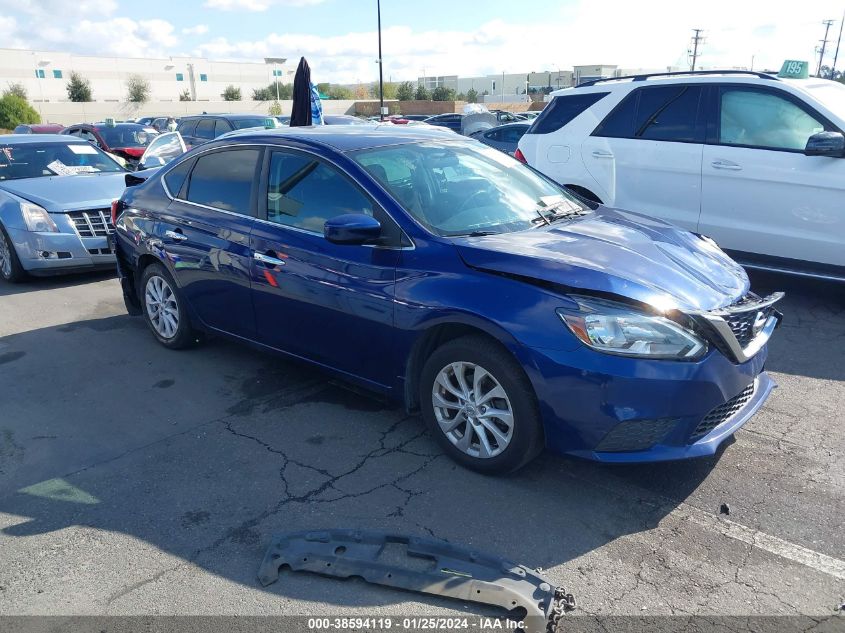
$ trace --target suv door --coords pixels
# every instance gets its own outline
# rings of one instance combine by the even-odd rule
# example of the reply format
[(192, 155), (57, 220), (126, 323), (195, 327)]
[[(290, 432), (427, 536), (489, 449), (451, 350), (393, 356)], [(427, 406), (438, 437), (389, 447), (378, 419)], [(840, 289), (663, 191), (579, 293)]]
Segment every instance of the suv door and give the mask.
[[(732, 84), (713, 87), (713, 106), (717, 114), (708, 130), (708, 143), (704, 149), (702, 205), (700, 231), (716, 240), (722, 248), (743, 253), (840, 266), (845, 262), (845, 158), (806, 156), (803, 151), (810, 136), (819, 131), (841, 131), (811, 107), (786, 91), (769, 87)], [(782, 262), (790, 268), (796, 263)]]
[(702, 153), (706, 127), (702, 102), (703, 89), (700, 84), (674, 84), (638, 88), (624, 98), (581, 145), (584, 164), (601, 189), (597, 194), (605, 204), (644, 213), (669, 221), (689, 230), (696, 230), (700, 213)]
[[(325, 365), (383, 388), (393, 382), (395, 371), (386, 361), (393, 342), (393, 304), (395, 271), (400, 251), (394, 248), (401, 243), (401, 231), (361, 188), (336, 167), (312, 155), (291, 150), (271, 150), (268, 157), (261, 201), (265, 220), (257, 221), (250, 242), (256, 258), (252, 262), (253, 303), (255, 307), (258, 341), (269, 346)], [(341, 245), (328, 242), (322, 234), (326, 219), (349, 213), (363, 213), (375, 216), (382, 224), (383, 246)]]
[(207, 327), (249, 339), (254, 339), (255, 330), (249, 278), (251, 257), (249, 235), (253, 225), (262, 149), (254, 146), (211, 151), (179, 163), (165, 174), (164, 181), (173, 198), (166, 215), (161, 216), (156, 226), (156, 233), (161, 242), (175, 278), (196, 315)]

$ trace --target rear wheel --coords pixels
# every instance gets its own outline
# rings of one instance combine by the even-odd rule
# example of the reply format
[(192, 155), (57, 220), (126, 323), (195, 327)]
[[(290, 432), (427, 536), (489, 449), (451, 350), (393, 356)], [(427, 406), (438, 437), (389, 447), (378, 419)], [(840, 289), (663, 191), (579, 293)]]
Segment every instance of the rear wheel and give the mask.
[(509, 352), (493, 341), (479, 336), (468, 336), (448, 342), (433, 352), (422, 370), (420, 395), (424, 417), (431, 433), (448, 455), (463, 466), (486, 474), (502, 474), (517, 470), (534, 458), (543, 449), (543, 433), (534, 391), (523, 370)]
[(6, 281), (12, 283), (17, 283), (23, 281), (27, 276), (26, 272), (23, 268), (13, 244), (9, 236), (4, 227), (0, 224), (0, 276)]
[(153, 333), (162, 345), (172, 349), (182, 349), (193, 345), (196, 339), (182, 298), (178, 288), (167, 270), (161, 264), (152, 264), (143, 270), (141, 281), (141, 295), (144, 317)]

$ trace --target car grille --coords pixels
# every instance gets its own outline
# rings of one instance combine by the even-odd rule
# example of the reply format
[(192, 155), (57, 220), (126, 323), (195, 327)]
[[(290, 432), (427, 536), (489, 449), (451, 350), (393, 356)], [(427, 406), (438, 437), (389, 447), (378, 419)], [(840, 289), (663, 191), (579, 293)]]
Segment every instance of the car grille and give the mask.
[[(763, 334), (764, 327), (774, 316), (777, 320), (776, 327), (782, 315), (772, 306), (783, 297), (783, 293), (775, 293), (764, 299), (749, 291), (743, 298), (728, 306), (714, 311), (694, 314), (693, 318), (703, 335), (725, 356), (737, 362), (745, 362), (758, 351), (760, 345), (767, 340), (770, 332)], [(755, 340), (762, 335), (766, 338), (755, 347)]]
[(762, 313), (764, 322), (768, 319), (774, 309), (771, 305), (758, 310), (756, 303), (761, 299), (756, 295), (750, 293), (731, 307), (736, 308), (740, 308), (744, 305), (748, 304), (748, 310), (733, 313), (724, 317), (725, 322), (726, 321), (741, 347), (745, 347), (754, 339), (755, 335), (753, 328), (755, 321), (759, 318), (759, 314)]
[(690, 437), (690, 443), (697, 441), (708, 434), (718, 426), (727, 421), (744, 407), (753, 396), (756, 388), (756, 381), (749, 385), (739, 394), (711, 411), (704, 418), (698, 425)]
[(595, 450), (601, 452), (618, 452), (647, 450), (663, 439), (678, 422), (677, 418), (664, 418), (660, 419), (639, 420), (622, 422), (617, 425), (604, 437)]
[(111, 209), (92, 209), (94, 210), (75, 211), (68, 213), (76, 231), (80, 237), (86, 238), (95, 237), (104, 237), (113, 232), (113, 226), (111, 220)]

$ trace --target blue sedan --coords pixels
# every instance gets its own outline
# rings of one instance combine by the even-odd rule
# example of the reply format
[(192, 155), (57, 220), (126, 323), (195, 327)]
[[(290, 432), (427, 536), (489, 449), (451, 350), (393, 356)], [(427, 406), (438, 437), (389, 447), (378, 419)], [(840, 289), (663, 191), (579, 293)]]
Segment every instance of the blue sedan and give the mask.
[(111, 205), (124, 191), (126, 171), (104, 152), (85, 141), (72, 136), (45, 135), (0, 135), (0, 279), (17, 283), (28, 276), (91, 270), (114, 267), (115, 260), (107, 236), (112, 230)]
[(768, 341), (781, 317), (773, 305), (781, 295), (762, 298), (750, 292), (747, 274), (710, 240), (638, 214), (582, 203), (566, 190), (503, 153), (466, 138), (422, 133), (411, 128), (372, 131), (364, 126), (247, 131), (188, 152), (127, 191), (118, 204), (115, 236), (119, 272), (128, 312), (143, 315), (155, 339), (170, 349), (194, 345), (197, 331), (221, 334), (312, 364), (420, 412), (442, 449), (460, 464), (485, 473), (510, 472), (527, 463), (544, 448), (607, 462), (653, 461), (710, 455), (763, 405), (774, 385), (764, 370)]

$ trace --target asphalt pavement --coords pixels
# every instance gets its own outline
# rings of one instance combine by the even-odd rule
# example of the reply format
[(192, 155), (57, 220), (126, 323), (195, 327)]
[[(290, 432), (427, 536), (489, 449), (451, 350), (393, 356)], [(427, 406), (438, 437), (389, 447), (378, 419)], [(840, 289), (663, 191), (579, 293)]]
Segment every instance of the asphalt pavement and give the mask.
[(753, 279), (757, 292), (786, 289), (785, 321), (773, 339), (767, 368), (780, 385), (762, 411), (712, 458), (652, 465), (608, 466), (547, 454), (513, 477), (489, 478), (461, 469), (439, 453), (419, 419), (327, 379), (319, 371), (216, 338), (193, 350), (174, 352), (157, 345), (141, 319), (125, 315), (118, 283), (111, 275), (87, 275), (0, 286), (0, 614), (408, 615), (489, 613), (488, 608), (349, 581), (288, 572), (266, 589), (257, 582), (257, 567), (274, 532), (322, 528), (373, 528), (447, 539), (542, 569), (577, 597), (581, 615), (831, 615), (845, 599), (845, 457), (845, 286), (759, 275)]

